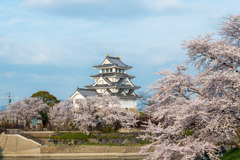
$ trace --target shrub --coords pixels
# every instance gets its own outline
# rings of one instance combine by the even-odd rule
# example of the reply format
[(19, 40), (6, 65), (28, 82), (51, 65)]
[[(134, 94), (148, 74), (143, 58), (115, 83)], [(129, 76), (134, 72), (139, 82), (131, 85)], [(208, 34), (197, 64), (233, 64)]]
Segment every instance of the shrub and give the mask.
[(75, 139), (74, 141), (74, 145), (76, 145), (77, 144), (77, 140)]
[(185, 136), (190, 136), (194, 134), (194, 130), (185, 130), (184, 133)]
[(89, 135), (81, 133), (68, 133), (66, 134), (59, 135), (55, 136), (52, 136), (51, 139), (83, 139), (94, 138), (97, 136), (93, 135), (89, 134), (91, 135)]
[(67, 145), (70, 141), (71, 142), (73, 141), (69, 139), (66, 141)]

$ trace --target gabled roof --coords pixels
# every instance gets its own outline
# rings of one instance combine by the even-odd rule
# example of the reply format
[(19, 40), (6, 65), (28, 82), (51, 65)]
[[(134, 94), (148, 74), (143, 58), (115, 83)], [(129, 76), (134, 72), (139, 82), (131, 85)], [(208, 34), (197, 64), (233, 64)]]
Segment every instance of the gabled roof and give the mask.
[(99, 94), (95, 91), (97, 90), (91, 89), (87, 89), (77, 88), (77, 89), (73, 94), (71, 97), (70, 95), (70, 99), (76, 92), (77, 92), (83, 96), (84, 97), (95, 96), (99, 96)]
[(120, 59), (121, 58), (114, 57), (106, 56), (105, 60), (99, 65), (94, 66), (94, 68), (98, 68), (113, 67), (115, 66), (120, 68), (129, 69), (133, 67), (131, 66), (129, 66), (123, 63)]
[(128, 66), (124, 64), (120, 59), (121, 58), (109, 57), (108, 55), (107, 59), (111, 62), (113, 63), (111, 64), (114, 64), (120, 67), (126, 67)]
[(118, 86), (123, 85), (127, 85), (126, 83), (127, 81), (130, 85), (130, 86), (134, 87), (133, 83), (132, 83), (128, 77), (124, 79), (123, 79), (118, 82)]
[(101, 85), (103, 85), (107, 84), (108, 85), (112, 85), (111, 81), (109, 81), (109, 80), (102, 77), (101, 77), (91, 86), (96, 86), (97, 85), (102, 81), (106, 83)]

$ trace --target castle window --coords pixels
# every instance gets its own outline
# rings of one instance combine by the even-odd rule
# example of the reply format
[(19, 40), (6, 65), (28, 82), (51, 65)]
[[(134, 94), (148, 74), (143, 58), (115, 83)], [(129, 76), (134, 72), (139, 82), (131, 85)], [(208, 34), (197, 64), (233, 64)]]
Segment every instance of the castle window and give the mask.
[(106, 73), (110, 72), (109, 71), (109, 69), (106, 69)]
[(111, 67), (110, 72), (112, 72), (113, 71)]
[(124, 73), (124, 70), (122, 68), (122, 73)]
[(118, 73), (121, 73), (121, 69), (117, 70), (120, 72)]
[(102, 69), (102, 73), (105, 73), (105, 71), (106, 70)]

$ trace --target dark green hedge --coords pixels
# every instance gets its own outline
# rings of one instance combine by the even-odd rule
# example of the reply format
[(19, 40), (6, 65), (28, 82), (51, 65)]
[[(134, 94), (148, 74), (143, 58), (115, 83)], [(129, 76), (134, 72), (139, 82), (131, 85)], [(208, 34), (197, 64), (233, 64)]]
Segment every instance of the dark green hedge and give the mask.
[(96, 138), (96, 136), (94, 135), (89, 134), (89, 135), (81, 133), (66, 133), (68, 134), (63, 134), (55, 136), (52, 136), (51, 139), (85, 139), (92, 138)]

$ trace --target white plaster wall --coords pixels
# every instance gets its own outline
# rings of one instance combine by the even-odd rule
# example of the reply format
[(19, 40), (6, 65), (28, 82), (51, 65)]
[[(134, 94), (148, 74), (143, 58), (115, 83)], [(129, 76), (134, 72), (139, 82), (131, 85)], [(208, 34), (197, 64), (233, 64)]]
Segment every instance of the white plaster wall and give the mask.
[(120, 99), (120, 106), (123, 108), (136, 108), (137, 106), (137, 101), (132, 99)]
[(96, 89), (97, 92), (101, 94), (105, 93), (106, 89)]
[(110, 89), (111, 92), (116, 93), (120, 90), (118, 89)]
[(116, 77), (112, 78), (107, 78), (112, 82), (118, 82), (120, 78), (114, 78)]
[(73, 98), (72, 97), (73, 103), (73, 105), (76, 109), (77, 107), (76, 101), (77, 99), (81, 99), (85, 98), (85, 97), (78, 93), (76, 93), (72, 96)]

